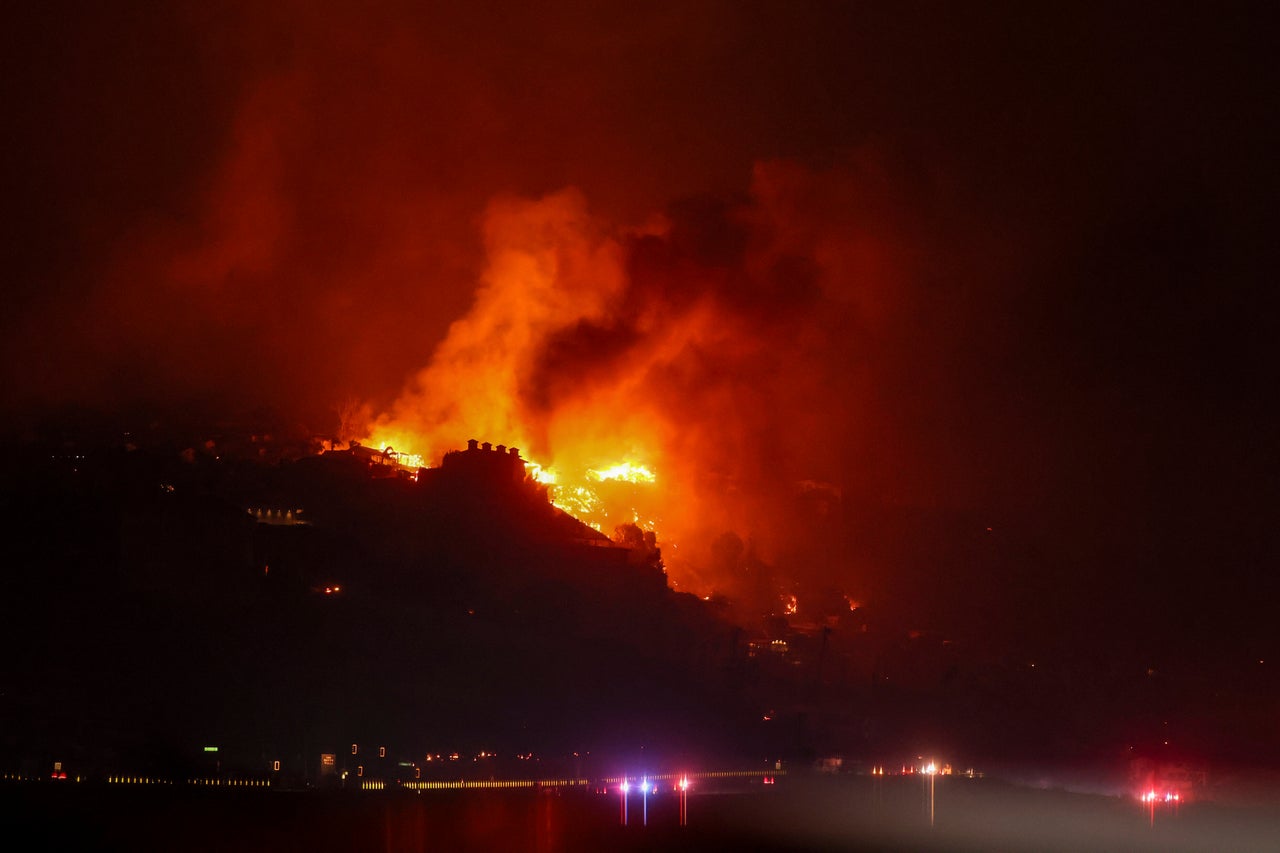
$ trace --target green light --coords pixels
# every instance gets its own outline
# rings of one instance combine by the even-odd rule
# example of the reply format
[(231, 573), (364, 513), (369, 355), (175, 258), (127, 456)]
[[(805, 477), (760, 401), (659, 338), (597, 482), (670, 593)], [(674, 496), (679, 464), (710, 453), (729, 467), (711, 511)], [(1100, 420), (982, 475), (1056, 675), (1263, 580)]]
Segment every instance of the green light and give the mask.
[(207, 753), (215, 753), (219, 751), (219, 748), (216, 746), (203, 746), (203, 751)]

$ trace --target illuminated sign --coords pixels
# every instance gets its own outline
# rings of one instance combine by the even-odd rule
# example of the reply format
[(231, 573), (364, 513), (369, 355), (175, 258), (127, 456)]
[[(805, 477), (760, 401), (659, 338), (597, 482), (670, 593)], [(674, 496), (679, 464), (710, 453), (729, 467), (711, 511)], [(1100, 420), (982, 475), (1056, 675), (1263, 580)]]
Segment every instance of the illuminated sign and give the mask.
[(202, 750), (206, 753), (217, 753), (220, 749), (216, 746), (204, 746)]

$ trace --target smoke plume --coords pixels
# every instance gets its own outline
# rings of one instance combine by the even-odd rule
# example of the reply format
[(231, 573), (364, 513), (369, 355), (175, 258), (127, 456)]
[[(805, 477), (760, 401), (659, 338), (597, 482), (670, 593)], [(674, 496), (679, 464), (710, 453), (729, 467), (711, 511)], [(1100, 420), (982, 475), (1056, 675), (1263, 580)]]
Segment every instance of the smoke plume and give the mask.
[[(760, 556), (775, 559), (810, 529), (784, 529), (814, 493), (837, 501), (843, 486), (825, 482), (845, 470), (860, 444), (859, 407), (869, 405), (865, 362), (890, 319), (906, 272), (876, 215), (873, 180), (848, 168), (819, 174), (784, 162), (758, 164), (748, 193), (736, 199), (701, 195), (676, 202), (639, 226), (617, 225), (592, 214), (583, 193), (570, 189), (533, 199), (501, 198), (489, 204), (483, 220), (486, 265), (472, 308), (452, 325), (428, 364), (371, 430), (373, 441), (434, 460), (473, 437), (521, 448), (527, 458), (570, 477), (626, 461), (656, 471), (656, 482), (628, 497), (645, 503), (655, 515), (622, 504), (688, 557), (667, 551), (674, 580), (697, 584), (697, 566), (710, 562), (695, 553), (729, 530), (749, 540)], [(860, 217), (830, 217), (832, 209), (850, 209), (845, 196), (860, 191), (872, 199)]]

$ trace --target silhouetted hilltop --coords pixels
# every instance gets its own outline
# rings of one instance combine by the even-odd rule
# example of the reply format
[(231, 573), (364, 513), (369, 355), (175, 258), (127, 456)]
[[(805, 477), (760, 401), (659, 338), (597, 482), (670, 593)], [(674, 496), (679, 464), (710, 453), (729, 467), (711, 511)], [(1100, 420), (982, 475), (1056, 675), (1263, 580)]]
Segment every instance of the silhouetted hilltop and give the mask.
[(270, 463), (209, 451), (113, 447), (49, 453), (45, 447), (11, 448), (4, 493), (5, 510), (22, 531), (5, 582), (5, 641), (23, 657), (3, 705), (3, 757), (30, 762), (54, 753), (89, 764), (180, 762), (202, 741), (223, 744), (223, 761), (253, 763), (260, 754), (316, 755), (362, 739), (393, 743), (408, 753), (485, 747), (510, 752), (735, 750), (751, 713), (735, 694), (735, 633), (698, 600), (671, 592), (660, 567), (628, 559), (629, 550), (553, 507), (541, 486), (527, 477), (517, 451), (475, 446), (447, 455), (439, 468), (407, 473), (356, 448)]
[[(0, 690), (0, 764), (13, 769), (59, 760), (105, 769), (187, 766), (201, 743), (218, 743), (225, 766), (259, 767), (268, 754), (302, 767), (356, 742), (384, 742), (406, 755), (491, 750), (504, 754), (630, 753), (805, 758), (844, 754), (878, 761), (930, 747), (977, 756), (1217, 757), (1244, 763), (1279, 749), (1265, 713), (1277, 692), (1273, 664), (1261, 655), (1225, 667), (1212, 660), (1180, 667), (1087, 634), (1076, 644), (1038, 645), (1023, 616), (962, 587), (971, 562), (1023, 595), (1043, 594), (1022, 549), (972, 519), (861, 510), (844, 528), (850, 550), (875, 571), (865, 600), (838, 589), (789, 582), (733, 534), (722, 536), (714, 555), (738, 585), (706, 601), (669, 589), (654, 542), (638, 529), (620, 530), (616, 542), (555, 508), (512, 449), (476, 444), (447, 454), (437, 468), (406, 469), (389, 453), (356, 446), (334, 451), (295, 437), (285, 447), (256, 432), (205, 439), (155, 429), (87, 439), (51, 434), (9, 444), (0, 455), (0, 507), (11, 529), (0, 586), (0, 635), (11, 662)], [(1094, 607), (1078, 604), (1060, 615), (1087, 627)]]

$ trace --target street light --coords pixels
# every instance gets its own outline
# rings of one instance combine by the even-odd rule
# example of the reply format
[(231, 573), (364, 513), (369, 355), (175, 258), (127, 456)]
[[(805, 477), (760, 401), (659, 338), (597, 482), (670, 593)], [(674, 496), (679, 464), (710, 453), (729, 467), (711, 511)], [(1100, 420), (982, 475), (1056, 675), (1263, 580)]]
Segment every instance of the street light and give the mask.
[(930, 827), (934, 826), (935, 820), (935, 792), (934, 785), (937, 772), (936, 764), (931, 760), (928, 765), (924, 768), (924, 773), (928, 776), (929, 784), (929, 805)]
[(624, 779), (622, 782), (620, 787), (622, 796), (621, 813), (622, 825), (626, 826), (628, 822), (627, 805), (627, 797), (629, 790), (629, 783)]

